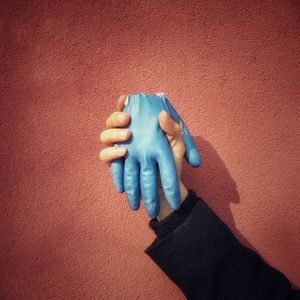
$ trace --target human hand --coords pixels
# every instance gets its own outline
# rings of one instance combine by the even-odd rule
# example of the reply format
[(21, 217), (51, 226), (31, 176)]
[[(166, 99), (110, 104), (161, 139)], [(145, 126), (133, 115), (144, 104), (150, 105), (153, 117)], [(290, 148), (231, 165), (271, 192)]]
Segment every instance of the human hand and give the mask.
[[(191, 163), (197, 164), (197, 160), (193, 159), (190, 155), (193, 154), (193, 143), (186, 127), (178, 124), (182, 121), (169, 102), (170, 111), (175, 119), (177, 119), (177, 124), (165, 111), (161, 111), (158, 119), (160, 127), (164, 132), (170, 147), (174, 160), (176, 166), (177, 176), (174, 177), (178, 184), (180, 192), (180, 200), (183, 201), (187, 194), (187, 190), (180, 179), (180, 177), (182, 162), (185, 152), (185, 147), (182, 135), (182, 127), (185, 131), (185, 141), (189, 147), (189, 150), (187, 154), (187, 160)], [(128, 114), (120, 112), (123, 109), (126, 96), (121, 96), (118, 101), (117, 106), (118, 111), (112, 114), (107, 120), (106, 124), (108, 129), (103, 131), (101, 134), (101, 141), (109, 147), (100, 152), (100, 159), (109, 163), (114, 160), (122, 157), (126, 155), (126, 145), (122, 145), (122, 147), (111, 147), (115, 143), (120, 143), (130, 139), (131, 133), (128, 129), (121, 129), (119, 128), (129, 125), (130, 117)], [(160, 178), (158, 178), (159, 196), (160, 204), (159, 219), (162, 219), (172, 211), (167, 202), (163, 189)], [(149, 201), (146, 207), (149, 212)], [(122, 192), (122, 187), (118, 189)], [(136, 182), (137, 186), (140, 182)]]
[(118, 99), (116, 111), (109, 116), (106, 121), (106, 129), (101, 132), (100, 136), (100, 140), (105, 147), (105, 148), (100, 151), (99, 156), (100, 160), (106, 163), (110, 166), (111, 161), (125, 156), (127, 152), (127, 147), (114, 147), (114, 144), (120, 142), (129, 140), (131, 133), (130, 129), (123, 128), (129, 124), (130, 116), (127, 112), (122, 112), (126, 98), (125, 94)]

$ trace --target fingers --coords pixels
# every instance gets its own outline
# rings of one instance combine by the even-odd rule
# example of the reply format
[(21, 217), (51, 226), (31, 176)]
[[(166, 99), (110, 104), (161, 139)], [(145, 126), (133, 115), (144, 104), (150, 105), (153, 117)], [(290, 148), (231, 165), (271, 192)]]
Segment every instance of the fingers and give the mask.
[(180, 207), (180, 192), (176, 168), (173, 156), (169, 147), (165, 147), (162, 151), (162, 154), (158, 156), (158, 162), (161, 180), (162, 185), (165, 196), (168, 202), (170, 207), (175, 210)]
[(129, 124), (130, 119), (130, 115), (126, 112), (115, 112), (111, 114), (106, 121), (106, 127), (109, 128), (123, 127)]
[(124, 107), (127, 96), (128, 95), (121, 95), (118, 100), (117, 103), (117, 109), (118, 111), (122, 111)]
[(109, 147), (102, 150), (99, 154), (99, 159), (104, 162), (110, 163), (111, 161), (119, 158), (124, 156), (125, 155), (127, 151), (126, 147), (122, 147), (117, 146), (113, 147)]
[[(123, 95), (117, 100), (117, 109), (118, 111), (111, 114), (106, 121), (106, 126), (109, 130), (105, 130), (101, 133), (100, 138), (101, 142), (108, 145), (111, 145), (117, 142), (127, 141), (131, 135), (130, 130), (120, 130), (116, 128), (123, 127), (129, 124), (130, 119), (130, 115), (126, 112), (122, 112), (124, 105), (127, 96)], [(124, 157), (128, 150), (124, 147), (116, 146), (114, 147), (109, 147), (102, 150), (99, 155), (100, 159), (105, 162), (110, 163), (111, 161), (111, 169), (113, 181), (115, 187), (118, 192), (124, 192)]]
[(120, 158), (113, 160), (111, 163), (111, 171), (114, 185), (117, 191), (117, 192), (121, 193), (124, 192), (124, 158)]
[(125, 160), (124, 171), (124, 186), (127, 199), (132, 210), (136, 210), (139, 208), (140, 204), (140, 190), (139, 181), (140, 183), (139, 175), (140, 171), (138, 162), (135, 158), (129, 157)]
[(103, 131), (100, 135), (100, 141), (105, 144), (108, 145), (112, 145), (119, 142), (126, 141), (130, 138), (131, 134), (130, 130), (126, 129), (111, 128), (113, 129), (108, 129)]
[(154, 160), (144, 162), (141, 166), (140, 175), (140, 182), (142, 197), (146, 211), (150, 218), (154, 218), (158, 216), (159, 210), (159, 198), (157, 186), (157, 168), (156, 161)]

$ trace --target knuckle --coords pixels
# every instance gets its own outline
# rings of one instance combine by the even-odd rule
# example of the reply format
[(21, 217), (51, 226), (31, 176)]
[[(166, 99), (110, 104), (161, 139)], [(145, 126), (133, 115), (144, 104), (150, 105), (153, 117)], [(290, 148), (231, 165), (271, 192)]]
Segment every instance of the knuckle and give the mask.
[(174, 123), (174, 128), (176, 132), (181, 134), (181, 128), (179, 124), (175, 122)]
[(116, 118), (116, 113), (118, 112), (114, 112), (107, 118), (106, 123), (106, 127), (108, 128), (112, 127)]
[(102, 150), (99, 154), (99, 160), (103, 161), (104, 160), (103, 157), (103, 152)]
[(100, 141), (103, 143), (105, 140), (105, 133), (103, 130), (100, 134)]
[(102, 150), (99, 154), (100, 160), (104, 162), (110, 161), (109, 160), (109, 148), (106, 148)]
[(105, 124), (108, 129), (110, 122), (110, 117), (108, 118), (107, 119), (105, 123)]

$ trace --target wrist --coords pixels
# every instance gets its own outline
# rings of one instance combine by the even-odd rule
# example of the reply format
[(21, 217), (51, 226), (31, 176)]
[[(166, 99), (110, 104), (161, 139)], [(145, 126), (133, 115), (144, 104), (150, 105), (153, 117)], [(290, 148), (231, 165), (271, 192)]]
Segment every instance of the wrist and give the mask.
[[(166, 199), (162, 190), (159, 192), (160, 202), (160, 211), (158, 217), (156, 218), (160, 221), (164, 219), (173, 212), (173, 211), (168, 204), (167, 200)], [(184, 185), (180, 179), (179, 185), (180, 191), (181, 204), (184, 200), (185, 200), (188, 194), (188, 190), (187, 189)]]
[(188, 194), (188, 191), (184, 184), (183, 184), (181, 180), (180, 181), (179, 185), (180, 187), (181, 203), (185, 200)]

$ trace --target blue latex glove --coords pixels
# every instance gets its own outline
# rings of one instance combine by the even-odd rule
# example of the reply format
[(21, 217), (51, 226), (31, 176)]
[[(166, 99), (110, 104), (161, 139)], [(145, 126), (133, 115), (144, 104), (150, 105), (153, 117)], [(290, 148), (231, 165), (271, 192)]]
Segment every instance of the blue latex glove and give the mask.
[(125, 157), (112, 161), (111, 166), (113, 181), (118, 192), (125, 192), (130, 206), (133, 210), (137, 210), (140, 205), (140, 192), (141, 192), (147, 214), (152, 218), (157, 217), (159, 210), (159, 198), (157, 186), (157, 166), (159, 168), (162, 185), (165, 196), (171, 208), (175, 210), (179, 208), (181, 202), (179, 184), (176, 167), (171, 149), (169, 143), (165, 134), (159, 126), (159, 113), (163, 110), (167, 112), (180, 126), (182, 130), (183, 139), (185, 146), (185, 159), (192, 167), (200, 167), (200, 156), (192, 137), (184, 123), (169, 101), (162, 93), (153, 95), (146, 95), (142, 92), (136, 95), (132, 95), (128, 96), (123, 111), (129, 113), (131, 117), (130, 123), (127, 127), (132, 131), (131, 138), (126, 142), (119, 143), (114, 146), (125, 146), (128, 150)]

